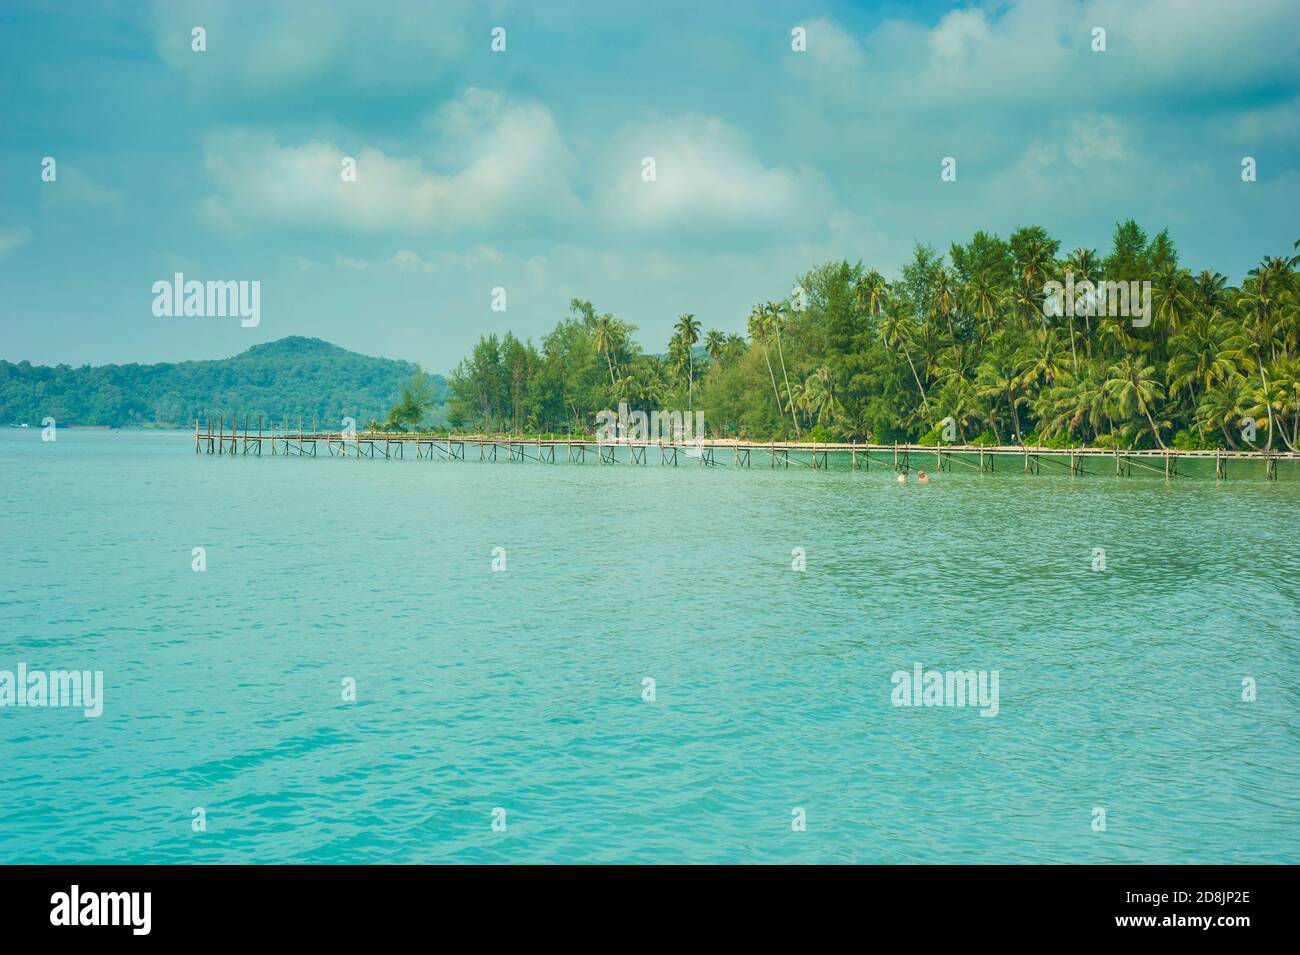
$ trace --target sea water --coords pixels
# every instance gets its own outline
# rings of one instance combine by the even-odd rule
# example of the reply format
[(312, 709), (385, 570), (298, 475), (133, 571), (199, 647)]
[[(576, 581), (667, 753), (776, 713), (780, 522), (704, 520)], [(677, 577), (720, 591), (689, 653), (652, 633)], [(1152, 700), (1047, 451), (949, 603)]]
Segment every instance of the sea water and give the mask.
[[(0, 706), (0, 862), (1294, 862), (1300, 860), (1299, 480), (1284, 467), (1279, 482), (1231, 465), (1228, 480), (1094, 474), (944, 471), (928, 486), (897, 485), (888, 466), (773, 469), (756, 453), (751, 470), (700, 465), (648, 466), (516, 462), (357, 459), (194, 455), (192, 434), (147, 432), (4, 431), (0, 448), (0, 670), (103, 672), (102, 714), (66, 706)], [(898, 704), (899, 678), (931, 671), (996, 675), (997, 706)]]

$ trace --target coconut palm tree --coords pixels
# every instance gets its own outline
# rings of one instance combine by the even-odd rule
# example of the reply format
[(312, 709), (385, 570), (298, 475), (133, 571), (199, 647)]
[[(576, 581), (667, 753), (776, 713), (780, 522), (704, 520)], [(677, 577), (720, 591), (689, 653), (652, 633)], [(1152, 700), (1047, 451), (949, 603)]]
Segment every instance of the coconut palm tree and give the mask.
[(854, 297), (856, 306), (866, 311), (869, 316), (875, 317), (879, 315), (888, 286), (882, 275), (873, 268), (854, 284)]
[(761, 305), (756, 305), (751, 312), (748, 324), (748, 328), (751, 339), (761, 346), (768, 370), (777, 407), (778, 418), (783, 414), (783, 408), (770, 360), (766, 342), (769, 333), (768, 328), (769, 319), (765, 308)]
[(829, 425), (843, 418), (844, 408), (837, 394), (833, 378), (826, 367), (821, 367), (807, 377), (803, 387), (803, 404), (815, 424)]
[(670, 339), (668, 351), (669, 363), (674, 379), (679, 384), (689, 376), (690, 348), (680, 334), (676, 334)]
[(1166, 374), (1170, 396), (1185, 389), (1189, 398), (1195, 399), (1198, 387), (1204, 391), (1239, 374), (1244, 362), (1248, 361), (1248, 356), (1241, 350), (1242, 342), (1234, 337), (1229, 323), (1223, 319), (1223, 314), (1216, 309), (1208, 312), (1196, 311), (1170, 340), (1170, 358), (1166, 368)]
[[(782, 369), (787, 395), (791, 394), (787, 370), (784, 359), (780, 331), (785, 316), (780, 306), (770, 301), (765, 307), (765, 311), (768, 317), (768, 326), (772, 331), (776, 340), (779, 358)], [(791, 413), (797, 438), (800, 433), (797, 417), (796, 417), (792, 408)]]
[(929, 298), (933, 319), (945, 321), (951, 338), (955, 341), (957, 337), (952, 318), (958, 307), (958, 294), (953, 275), (947, 267), (939, 266), (932, 275), (932, 285)]
[(961, 292), (963, 303), (968, 313), (985, 321), (989, 337), (993, 335), (992, 318), (998, 309), (999, 291), (996, 283), (987, 270), (982, 270), (963, 285)]
[(1123, 358), (1109, 369), (1103, 386), (1122, 418), (1129, 419), (1140, 413), (1146, 420), (1156, 445), (1162, 450), (1166, 448), (1152, 414), (1155, 401), (1163, 396), (1164, 390), (1155, 375), (1154, 367), (1146, 364), (1140, 356), (1129, 355)]
[(686, 349), (688, 361), (688, 409), (693, 410), (693, 362), (694, 346), (699, 340), (701, 324), (692, 314), (682, 314), (674, 327), (676, 333)]
[(599, 354), (606, 358), (612, 388), (616, 384), (616, 378), (614, 364), (611, 356), (618, 346), (618, 331), (613, 317), (607, 314), (597, 318), (593, 330), (593, 344)]
[(911, 370), (921, 396), (923, 408), (928, 408), (928, 401), (925, 390), (912, 359), (909, 347), (915, 337), (905, 305), (899, 297), (891, 295), (887, 298), (883, 313), (884, 317), (881, 327), (882, 340), (888, 349), (901, 349)]
[(705, 337), (705, 345), (706, 351), (712, 360), (716, 363), (721, 363), (722, 355), (727, 343), (727, 337), (722, 331), (715, 328), (708, 331)]
[(1026, 403), (1022, 370), (1018, 365), (1014, 354), (1004, 341), (1004, 336), (1008, 333), (1002, 332), (993, 342), (992, 352), (977, 370), (976, 393), (993, 401), (996, 409), (996, 402), (1006, 400), (1011, 417), (1017, 444), (1024, 444), (1019, 418), (1018, 408)]

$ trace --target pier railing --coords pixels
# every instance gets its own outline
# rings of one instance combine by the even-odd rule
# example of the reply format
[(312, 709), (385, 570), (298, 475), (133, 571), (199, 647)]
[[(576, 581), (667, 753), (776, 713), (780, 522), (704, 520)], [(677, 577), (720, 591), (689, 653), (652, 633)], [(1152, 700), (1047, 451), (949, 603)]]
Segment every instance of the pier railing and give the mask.
[(1300, 455), (1284, 450), (1220, 450), (1126, 449), (1091, 447), (1062, 448), (1022, 445), (930, 445), (841, 442), (759, 441), (723, 438), (602, 440), (591, 436), (536, 437), (470, 432), (413, 432), (323, 431), (302, 422), (263, 422), (262, 417), (234, 416), (227, 422), (224, 417), (195, 420), (195, 452), (213, 455), (279, 455), (316, 457), (322, 448), (330, 457), (404, 458), (409, 447), (418, 459), (467, 460), (467, 450), (477, 449), (477, 460), (557, 463), (560, 448), (567, 463), (648, 464), (676, 465), (690, 463), (715, 466), (828, 469), (833, 457), (855, 470), (867, 469), (873, 463), (901, 471), (931, 467), (936, 471), (952, 471), (954, 464), (983, 473), (1020, 468), (1027, 475), (1055, 469), (1071, 474), (1154, 472), (1170, 479), (1180, 475), (1179, 464), (1192, 461), (1213, 462), (1215, 479), (1225, 479), (1230, 462), (1262, 463), (1266, 479), (1276, 480), (1278, 462), (1300, 463)]

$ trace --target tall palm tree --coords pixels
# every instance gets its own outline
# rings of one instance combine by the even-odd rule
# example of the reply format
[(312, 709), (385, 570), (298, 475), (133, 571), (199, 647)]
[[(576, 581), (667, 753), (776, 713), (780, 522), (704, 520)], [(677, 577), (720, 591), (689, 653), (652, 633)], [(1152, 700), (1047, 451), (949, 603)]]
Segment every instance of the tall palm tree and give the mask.
[(690, 348), (680, 334), (676, 334), (670, 339), (668, 353), (670, 366), (674, 377), (680, 386), (681, 380), (689, 375)]
[(748, 324), (748, 328), (751, 339), (760, 344), (768, 370), (777, 407), (778, 418), (782, 415), (783, 408), (770, 360), (769, 353), (766, 344), (768, 333), (768, 316), (765, 309), (762, 305), (756, 305), (751, 312)]
[[(787, 394), (790, 395), (790, 386), (784, 357), (780, 331), (782, 323), (785, 317), (780, 306), (770, 301), (765, 307), (765, 311), (768, 317), (769, 326), (775, 337), (778, 348), (778, 352)], [(797, 438), (800, 433), (799, 425), (792, 406), (791, 413)]]
[[(1294, 276), (1290, 260), (1282, 257), (1265, 258), (1258, 266), (1250, 271), (1237, 300), (1245, 316), (1255, 359), (1255, 370), (1260, 375), (1262, 391), (1267, 395), (1270, 391), (1262, 348), (1267, 345), (1271, 360), (1277, 360), (1278, 315), (1290, 300)], [(1270, 447), (1274, 430), (1272, 402), (1265, 400), (1263, 404), (1267, 412)], [(1294, 303), (1290, 303), (1294, 312)]]
[(606, 359), (612, 388), (617, 385), (614, 366), (611, 355), (615, 349), (618, 333), (612, 316), (606, 314), (597, 318), (593, 330), (593, 344), (599, 354), (603, 355)]
[(886, 291), (888, 286), (883, 276), (876, 269), (871, 269), (868, 273), (856, 282), (854, 288), (854, 297), (856, 306), (865, 310), (867, 314), (876, 318), (880, 313)]
[(713, 361), (720, 364), (722, 355), (727, 343), (726, 335), (720, 330), (715, 328), (709, 330), (705, 336), (705, 345), (706, 351)]
[(911, 370), (921, 396), (923, 407), (928, 409), (928, 401), (925, 389), (920, 379), (910, 353), (909, 345), (913, 340), (913, 333), (909, 317), (904, 304), (899, 297), (891, 295), (886, 302), (881, 330), (882, 338), (886, 347), (892, 349), (901, 349)]
[(951, 271), (941, 265), (932, 276), (933, 282), (929, 299), (934, 318), (942, 320), (946, 323), (950, 336), (954, 341), (957, 336), (952, 319), (958, 305), (956, 288)]
[[(1081, 247), (1075, 249), (1065, 258), (1064, 269), (1069, 272), (1076, 287), (1084, 282), (1095, 283), (1100, 273), (1100, 268), (1095, 250)], [(1091, 332), (1090, 317), (1085, 313), (1084, 317), (1085, 333), (1082, 340), (1091, 355)], [(1072, 310), (1067, 314), (1070, 329), (1072, 353), (1074, 352), (1074, 327), (1073, 322), (1074, 314)]]
[(676, 333), (683, 344), (687, 352), (689, 370), (688, 375), (688, 409), (693, 410), (693, 362), (694, 346), (699, 340), (701, 324), (692, 314), (682, 314), (674, 327)]
[(992, 318), (997, 309), (999, 294), (997, 285), (986, 269), (982, 270), (963, 285), (961, 292), (964, 304), (969, 314), (984, 319), (989, 336), (993, 335)]

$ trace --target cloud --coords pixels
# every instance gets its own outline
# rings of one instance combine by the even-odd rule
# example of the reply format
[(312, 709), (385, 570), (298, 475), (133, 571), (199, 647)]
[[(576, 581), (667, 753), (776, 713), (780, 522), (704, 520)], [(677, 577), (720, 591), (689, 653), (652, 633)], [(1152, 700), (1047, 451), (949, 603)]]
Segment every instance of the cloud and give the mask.
[(121, 193), (117, 190), (103, 185), (78, 169), (59, 164), (56, 181), (46, 184), (42, 191), (42, 201), (47, 203), (78, 202), (94, 205), (108, 205), (116, 207), (120, 205)]
[[(655, 120), (626, 128), (614, 136), (602, 170), (604, 184), (599, 197), (600, 211), (608, 227), (621, 231), (711, 232), (784, 224), (793, 229), (812, 223), (830, 202), (830, 188), (820, 174), (808, 168), (767, 167), (755, 156), (748, 136), (716, 116), (688, 115)], [(655, 161), (655, 181), (643, 180), (643, 160), (648, 157)]]
[[(932, 27), (918, 21), (888, 20), (858, 41), (832, 21), (819, 21), (816, 28), (825, 38), (820, 49), (810, 28), (808, 52), (788, 60), (786, 70), (814, 92), (831, 99), (855, 100), (862, 108), (906, 111), (921, 108), (957, 112), (979, 103), (1001, 107), (1063, 103), (1077, 94), (1083, 76), (1091, 97), (1137, 104), (1173, 94), (1190, 99), (1202, 97), (1229, 99), (1245, 90), (1274, 90), (1292, 87), (1294, 65), (1300, 44), (1291, 23), (1295, 12), (1288, 0), (1259, 0), (1248, 5), (1228, 5), (1209, 0), (1153, 0), (1144, 4), (1121, 0), (1017, 0), (990, 12), (980, 8), (951, 10)], [(1092, 51), (1092, 30), (1100, 26), (1107, 31), (1107, 51)]]
[[(207, 136), (204, 163), (219, 191), (203, 200), (200, 211), (209, 224), (230, 232), (304, 229), (372, 233), (392, 231), (413, 234), (523, 228), (572, 215), (580, 205), (568, 180), (574, 161), (548, 110), (534, 103), (511, 104), (490, 91), (471, 89), (443, 109), (430, 126), (441, 136), (425, 154), (459, 159), (460, 168), (450, 171), (432, 170), (420, 156), (395, 156), (365, 144), (351, 154), (332, 142), (311, 141), (300, 145), (283, 145), (268, 133), (243, 128)], [(356, 180), (344, 182), (341, 173), (345, 155), (356, 159)]]
[(391, 257), (389, 264), (400, 271), (430, 273), (446, 270), (471, 270), (485, 266), (501, 264), (505, 257), (503, 253), (494, 247), (485, 245), (477, 245), (463, 252), (453, 251), (439, 251), (432, 253), (427, 260), (414, 251), (407, 249), (400, 250)]
[(24, 224), (6, 229), (0, 230), (0, 257), (6, 256), (10, 252), (29, 243), (32, 237), (32, 231)]
[(1126, 178), (1132, 171), (1122, 163), (1131, 158), (1130, 133), (1115, 117), (1103, 114), (1085, 113), (1052, 121), (1043, 133), (1031, 139), (1017, 160), (1006, 170), (993, 176), (991, 184), (994, 189), (1001, 189), (1008, 198), (1019, 194), (1022, 202), (1027, 194), (1067, 196), (1077, 195), (1084, 186)]
[[(294, 0), (269, 5), (251, 0), (155, 0), (152, 19), (156, 47), (162, 60), (185, 79), (193, 100), (246, 115), (250, 112), (296, 116), (324, 111), (348, 112), (362, 120), (380, 110), (410, 111), (442, 91), (441, 82), (453, 75), (465, 52), (467, 32), (463, 25), (473, 6), (454, 0), (442, 0), (435, 12), (417, 0), (389, 0), (381, 10), (347, 10), (344, 6)], [(191, 31), (198, 26), (206, 31), (206, 52), (193, 51)]]

